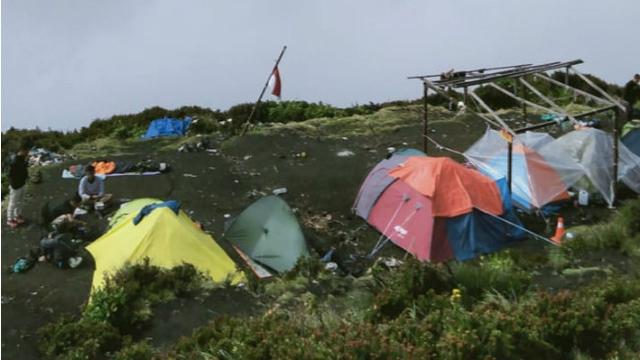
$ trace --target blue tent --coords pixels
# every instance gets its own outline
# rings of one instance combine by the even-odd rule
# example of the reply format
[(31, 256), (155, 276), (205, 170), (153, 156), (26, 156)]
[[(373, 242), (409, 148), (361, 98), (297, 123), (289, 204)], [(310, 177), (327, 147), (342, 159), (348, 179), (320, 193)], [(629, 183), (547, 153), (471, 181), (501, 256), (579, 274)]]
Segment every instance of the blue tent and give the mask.
[(159, 137), (176, 136), (184, 136), (188, 128), (192, 121), (191, 117), (186, 117), (183, 119), (168, 118), (166, 117), (159, 119), (153, 120), (150, 124), (146, 133), (141, 137), (144, 139), (150, 139)]
[(640, 156), (640, 128), (636, 128), (631, 130), (623, 136), (621, 140), (624, 145), (636, 155)]
[(446, 235), (450, 246), (456, 259), (461, 261), (470, 259), (480, 254), (491, 253), (499, 250), (509, 242), (523, 239), (527, 236), (522, 229), (523, 225), (515, 214), (509, 195), (508, 184), (505, 178), (501, 178), (495, 182), (500, 191), (503, 202), (504, 212), (499, 219), (495, 216), (490, 215), (476, 209), (470, 213), (451, 218), (446, 219)]

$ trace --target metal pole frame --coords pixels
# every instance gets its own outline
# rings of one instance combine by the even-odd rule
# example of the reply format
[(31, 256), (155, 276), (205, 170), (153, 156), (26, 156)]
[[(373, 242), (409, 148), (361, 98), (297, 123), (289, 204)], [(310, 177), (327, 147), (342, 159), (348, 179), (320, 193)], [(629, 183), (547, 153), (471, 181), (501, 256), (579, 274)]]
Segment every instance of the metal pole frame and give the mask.
[(423, 82), (423, 104), (424, 108), (423, 121), (423, 149), (425, 154), (428, 154), (428, 138), (427, 140), (428, 132), (428, 93), (429, 87), (426, 82)]

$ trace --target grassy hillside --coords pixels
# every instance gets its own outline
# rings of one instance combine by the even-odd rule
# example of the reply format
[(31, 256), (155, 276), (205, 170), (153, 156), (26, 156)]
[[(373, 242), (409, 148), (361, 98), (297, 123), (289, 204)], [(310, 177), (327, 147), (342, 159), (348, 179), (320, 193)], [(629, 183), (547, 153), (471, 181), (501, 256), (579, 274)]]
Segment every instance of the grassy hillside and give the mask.
[[(60, 178), (63, 166), (103, 157), (131, 161), (147, 158), (170, 163), (172, 171), (162, 176), (109, 178), (106, 186), (120, 199), (151, 197), (180, 200), (185, 211), (205, 228), (234, 257), (223, 237), (225, 218), (240, 213), (249, 203), (281, 186), (289, 190), (283, 197), (295, 211), (313, 255), (300, 261), (293, 271), (264, 282), (251, 278), (243, 287), (210, 283), (191, 266), (185, 265), (168, 270), (141, 263), (122, 268), (88, 305), (88, 297), (94, 265), (89, 255), (81, 268), (61, 272), (41, 263), (24, 275), (3, 274), (3, 355), (10, 358), (95, 359), (259, 359), (407, 358), (470, 359), (481, 358), (620, 359), (640, 357), (640, 243), (638, 223), (640, 200), (631, 198), (615, 210), (594, 206), (562, 210), (573, 237), (560, 247), (529, 239), (506, 250), (470, 261), (437, 265), (417, 262), (390, 243), (374, 259), (366, 256), (381, 235), (349, 211), (360, 185), (370, 169), (387, 154), (387, 147), (422, 147), (422, 106), (416, 100), (342, 108), (302, 102), (266, 103), (248, 134), (237, 137), (240, 121), (247, 116), (252, 104), (243, 104), (224, 111), (187, 107), (169, 111), (155, 107), (136, 114), (95, 121), (89, 127), (70, 133), (12, 130), (2, 135), (3, 155), (22, 140), (77, 156), (77, 160), (41, 169), (43, 183), (28, 184), (25, 215), (35, 220), (43, 202), (60, 200), (73, 194), (78, 182)], [(430, 97), (430, 136), (443, 145), (463, 151), (480, 137), (487, 124), (477, 116), (447, 111), (446, 100)], [(138, 138), (152, 119), (164, 116), (194, 116), (199, 119), (186, 137), (143, 141)], [(9, 265), (36, 245), (43, 232), (35, 221), (20, 230), (3, 229), (2, 262)], [(540, 112), (530, 111), (527, 120), (499, 94), (486, 94), (493, 105), (514, 128), (538, 121)], [(208, 139), (216, 152), (177, 153), (180, 145)], [(528, 227), (547, 236), (552, 232), (540, 218), (522, 216)], [(590, 109), (590, 104), (567, 97), (562, 104), (575, 113)], [(338, 270), (327, 270), (319, 258), (332, 248)], [(105, 227), (107, 218), (92, 219), (96, 238)], [(457, 156), (430, 145), (429, 155)], [(337, 156), (348, 150), (352, 156)]]

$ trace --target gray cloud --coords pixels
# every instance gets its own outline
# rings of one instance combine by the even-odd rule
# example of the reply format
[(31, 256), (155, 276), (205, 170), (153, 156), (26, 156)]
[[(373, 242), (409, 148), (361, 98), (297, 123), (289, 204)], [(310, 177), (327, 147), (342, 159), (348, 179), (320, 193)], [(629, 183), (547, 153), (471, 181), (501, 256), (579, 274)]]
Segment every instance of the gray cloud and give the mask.
[(286, 43), (289, 48), (282, 63), (283, 98), (322, 101), (341, 106), (367, 102), (419, 97), (421, 91), (417, 83), (405, 79), (407, 75), (441, 71), (452, 67), (461, 68), (582, 58), (587, 62), (579, 68), (621, 84), (639, 69), (640, 50), (637, 43), (637, 17), (640, 12), (640, 3), (636, 0), (603, 1), (599, 0), (533, 1), (464, 0), (444, 1), (284, 1), (80, 1), (14, 0), (2, 2), (2, 130), (12, 126), (69, 129), (86, 125), (93, 119), (134, 112), (156, 105), (171, 108), (184, 105), (199, 105), (224, 109), (236, 103), (254, 101), (281, 46)]

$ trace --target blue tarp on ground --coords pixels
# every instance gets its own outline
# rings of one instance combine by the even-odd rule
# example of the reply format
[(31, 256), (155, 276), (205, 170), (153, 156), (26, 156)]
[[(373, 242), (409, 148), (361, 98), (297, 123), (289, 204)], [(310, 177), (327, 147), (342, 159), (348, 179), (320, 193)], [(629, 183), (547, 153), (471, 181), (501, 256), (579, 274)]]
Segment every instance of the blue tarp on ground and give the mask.
[(623, 136), (621, 140), (624, 145), (636, 155), (640, 156), (640, 128), (636, 128), (638, 129), (633, 129)]
[[(524, 239), (526, 235), (523, 230), (502, 220), (478, 210), (476, 208), (470, 213), (447, 219), (446, 223), (447, 237), (451, 248), (457, 260), (461, 261), (471, 259), (479, 255), (497, 251), (512, 241)], [(524, 226), (515, 214), (512, 205), (509, 195), (508, 184), (505, 178), (495, 181), (500, 191), (503, 202), (504, 214), (499, 217), (520, 227)]]
[(189, 117), (182, 119), (169, 118), (165, 117), (160, 119), (153, 120), (150, 124), (146, 133), (141, 138), (148, 139), (160, 137), (175, 136), (184, 136), (188, 128), (192, 121), (193, 120)]

